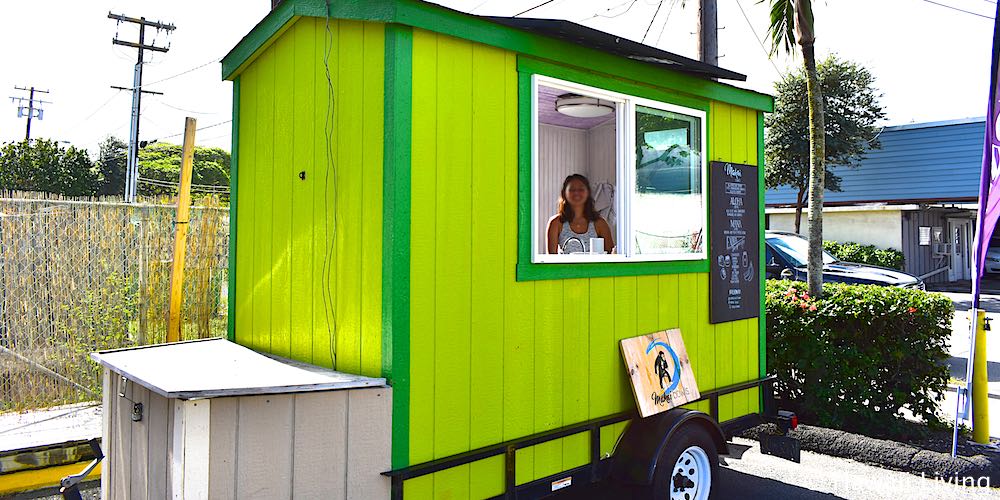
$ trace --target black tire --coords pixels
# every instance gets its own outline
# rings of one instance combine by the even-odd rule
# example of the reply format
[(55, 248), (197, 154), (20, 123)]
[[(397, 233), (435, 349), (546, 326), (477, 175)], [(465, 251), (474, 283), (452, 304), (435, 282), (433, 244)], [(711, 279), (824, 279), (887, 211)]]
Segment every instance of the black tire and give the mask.
[[(689, 422), (676, 431), (670, 438), (657, 461), (657, 465), (650, 491), (649, 498), (656, 500), (670, 500), (675, 485), (687, 487), (694, 490), (689, 500), (696, 500), (695, 494), (700, 495), (696, 498), (710, 498), (712, 484), (718, 476), (719, 459), (715, 443), (710, 434), (700, 424)], [(680, 456), (687, 450), (693, 447), (700, 448), (707, 456), (709, 475), (709, 485), (693, 485), (685, 471), (680, 474), (674, 468)]]

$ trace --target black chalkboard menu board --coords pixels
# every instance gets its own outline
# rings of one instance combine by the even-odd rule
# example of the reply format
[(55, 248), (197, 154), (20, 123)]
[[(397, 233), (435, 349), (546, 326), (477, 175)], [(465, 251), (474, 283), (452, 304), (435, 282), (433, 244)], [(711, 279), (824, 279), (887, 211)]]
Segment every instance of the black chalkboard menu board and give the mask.
[(758, 168), (752, 165), (720, 162), (712, 162), (710, 166), (710, 198), (710, 323), (718, 323), (760, 316), (760, 283), (761, 275), (759, 255), (760, 250)]

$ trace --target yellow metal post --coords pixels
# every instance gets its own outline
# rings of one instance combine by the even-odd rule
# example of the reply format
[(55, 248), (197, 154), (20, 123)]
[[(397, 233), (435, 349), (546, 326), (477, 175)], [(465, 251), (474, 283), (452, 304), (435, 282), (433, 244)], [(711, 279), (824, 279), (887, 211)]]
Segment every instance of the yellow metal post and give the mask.
[(988, 386), (986, 352), (986, 318), (985, 311), (979, 309), (976, 320), (975, 341), (975, 350), (973, 360), (972, 393), (973, 440), (978, 443), (988, 444), (990, 437), (989, 429), (988, 400)]
[(166, 341), (171, 342), (179, 341), (181, 337), (181, 312), (187, 230), (190, 218), (190, 197), (196, 123), (194, 118), (186, 117), (185, 126), (175, 227), (175, 232), (170, 287), (170, 299)]

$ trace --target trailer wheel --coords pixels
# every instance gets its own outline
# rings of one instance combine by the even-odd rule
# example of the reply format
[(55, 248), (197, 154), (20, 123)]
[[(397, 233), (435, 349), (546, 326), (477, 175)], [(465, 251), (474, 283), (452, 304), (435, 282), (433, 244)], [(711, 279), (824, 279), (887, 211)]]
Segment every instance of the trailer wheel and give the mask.
[(658, 462), (652, 487), (651, 497), (656, 500), (707, 500), (710, 495), (713, 478), (717, 476), (718, 462), (718, 455), (714, 441), (703, 427), (695, 423), (690, 423), (680, 428), (664, 448)]

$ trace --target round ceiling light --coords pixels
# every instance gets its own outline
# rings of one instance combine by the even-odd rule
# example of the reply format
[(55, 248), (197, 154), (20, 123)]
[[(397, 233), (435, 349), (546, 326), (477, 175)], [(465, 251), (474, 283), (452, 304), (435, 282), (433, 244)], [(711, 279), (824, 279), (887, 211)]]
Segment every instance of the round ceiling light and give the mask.
[(565, 94), (558, 97), (555, 103), (555, 107), (558, 112), (572, 117), (581, 118), (593, 118), (605, 116), (613, 112), (615, 108), (614, 102), (606, 101), (591, 97), (582, 96), (575, 94)]

